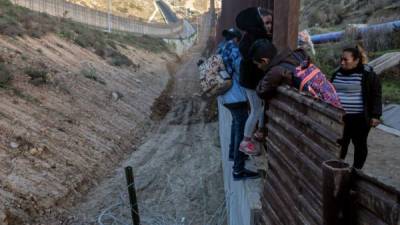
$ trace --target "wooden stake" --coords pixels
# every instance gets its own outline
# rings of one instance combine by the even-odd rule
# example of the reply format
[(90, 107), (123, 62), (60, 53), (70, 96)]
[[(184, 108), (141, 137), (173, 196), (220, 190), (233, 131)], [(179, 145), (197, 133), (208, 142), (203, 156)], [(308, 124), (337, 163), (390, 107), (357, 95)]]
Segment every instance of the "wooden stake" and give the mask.
[(134, 180), (132, 167), (129, 166), (125, 168), (126, 181), (127, 181), (129, 196), (131, 208), (131, 213), (133, 224), (134, 225), (140, 225), (140, 220), (138, 207), (136, 193)]

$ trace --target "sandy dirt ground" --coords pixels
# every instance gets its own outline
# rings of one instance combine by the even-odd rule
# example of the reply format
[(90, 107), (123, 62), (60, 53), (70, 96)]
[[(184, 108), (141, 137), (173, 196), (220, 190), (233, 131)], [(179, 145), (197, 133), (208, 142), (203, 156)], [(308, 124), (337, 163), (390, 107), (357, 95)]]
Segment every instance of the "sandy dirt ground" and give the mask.
[[(368, 142), (369, 153), (368, 154), (367, 160), (364, 166), (363, 171), (368, 174), (378, 178), (379, 180), (394, 187), (400, 191), (400, 137), (394, 135), (383, 131), (379, 129), (372, 129), (369, 135)], [(348, 155), (345, 160), (351, 164), (353, 160), (353, 148), (351, 143)]]
[[(223, 183), (219, 147), (217, 122), (208, 122), (208, 103), (201, 100), (197, 94), (199, 89), (196, 68), (196, 63), (206, 45), (209, 30), (205, 29), (202, 33), (199, 44), (192, 49), (184, 58), (173, 79), (175, 79), (172, 95), (171, 109), (164, 119), (154, 125), (153, 129), (148, 133), (148, 137), (140, 147), (116, 169), (114, 173), (107, 177), (87, 194), (83, 201), (71, 209), (66, 210), (63, 216), (62, 224), (84, 225), (89, 224), (130, 224), (130, 214), (124, 170), (124, 166), (133, 166), (135, 177), (139, 208), (142, 224), (154, 225), (159, 224), (214, 224), (223, 223), (225, 210)], [(45, 220), (41, 224), (48, 224), (53, 221)]]

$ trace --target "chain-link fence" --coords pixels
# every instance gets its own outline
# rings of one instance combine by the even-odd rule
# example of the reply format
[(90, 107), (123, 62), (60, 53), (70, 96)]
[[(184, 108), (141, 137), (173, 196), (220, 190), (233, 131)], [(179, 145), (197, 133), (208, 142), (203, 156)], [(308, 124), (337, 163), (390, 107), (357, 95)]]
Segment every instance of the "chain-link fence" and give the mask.
[(171, 24), (145, 23), (141, 18), (129, 18), (127, 17), (114, 15), (114, 13), (109, 15), (107, 12), (99, 11), (75, 4), (67, 2), (64, 0), (11, 0), (14, 4), (22, 6), (38, 12), (46, 13), (50, 15), (58, 17), (69, 18), (75, 21), (104, 29), (109, 29), (129, 32), (152, 36), (167, 37), (176, 36), (183, 31), (183, 22), (181, 19), (179, 22)]

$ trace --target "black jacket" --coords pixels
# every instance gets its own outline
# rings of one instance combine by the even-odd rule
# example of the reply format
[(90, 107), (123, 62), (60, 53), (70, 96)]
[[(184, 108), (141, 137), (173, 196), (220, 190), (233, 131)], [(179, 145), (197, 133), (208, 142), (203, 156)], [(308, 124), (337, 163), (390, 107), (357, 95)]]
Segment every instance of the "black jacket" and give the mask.
[[(382, 116), (382, 89), (380, 79), (373, 70), (373, 68), (367, 65), (363, 65), (363, 67), (358, 69), (362, 72), (362, 92), (364, 107), (365, 117), (369, 125), (369, 120), (373, 118), (378, 119)], [(333, 81), (340, 70), (339, 68), (333, 75), (331, 81)]]
[(239, 13), (236, 19), (236, 25), (240, 30), (246, 31), (239, 45), (239, 49), (242, 56), (242, 59), (240, 67), (240, 84), (246, 88), (255, 90), (259, 82), (262, 78), (264, 74), (263, 71), (259, 70), (249, 57), (249, 52), (250, 48), (255, 41), (261, 39), (271, 39), (271, 37), (267, 35), (264, 27), (262, 19), (259, 14), (257, 7), (255, 7), (246, 9)]

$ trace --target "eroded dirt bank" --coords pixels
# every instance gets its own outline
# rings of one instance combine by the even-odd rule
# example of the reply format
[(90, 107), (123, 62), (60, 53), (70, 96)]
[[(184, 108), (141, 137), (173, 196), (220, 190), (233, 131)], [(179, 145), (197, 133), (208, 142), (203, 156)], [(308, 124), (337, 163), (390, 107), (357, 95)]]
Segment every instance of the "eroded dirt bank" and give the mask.
[(13, 75), (13, 80), (0, 88), (0, 224), (27, 224), (33, 222), (35, 218), (51, 217), (59, 206), (67, 204), (94, 185), (129, 153), (136, 150), (135, 145), (150, 126), (151, 107), (154, 101), (165, 88), (170, 77), (166, 62), (175, 60), (175, 56), (169, 53), (154, 53), (130, 46), (118, 47), (118, 51), (125, 55), (134, 63), (129, 66), (114, 66), (91, 51), (80, 47), (49, 33), (40, 39), (0, 36), (1, 63), (6, 66), (9, 73)]

